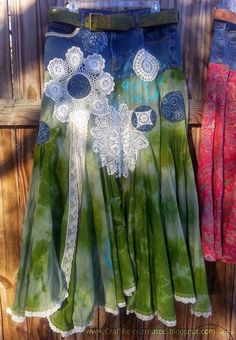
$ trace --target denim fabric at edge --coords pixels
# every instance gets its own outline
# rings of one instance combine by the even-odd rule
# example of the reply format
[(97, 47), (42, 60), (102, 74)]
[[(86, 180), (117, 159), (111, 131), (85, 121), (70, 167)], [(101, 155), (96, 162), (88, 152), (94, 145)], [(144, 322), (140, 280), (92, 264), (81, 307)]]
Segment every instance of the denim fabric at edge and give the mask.
[[(83, 47), (84, 41), (95, 38), (98, 44), (100, 39), (106, 40), (104, 46), (99, 51), (99, 46), (93, 49), (86, 49), (82, 48), (85, 57), (90, 54), (95, 53), (100, 53), (106, 62), (105, 71), (109, 70), (109, 72), (115, 79), (119, 79), (135, 75), (132, 65), (134, 57), (139, 50), (144, 48), (158, 59), (160, 63), (160, 71), (175, 67), (182, 67), (181, 58), (179, 38), (175, 24), (169, 24), (152, 27), (131, 29), (126, 31), (106, 31), (102, 32), (102, 37), (100, 32), (81, 28), (76, 35), (74, 35), (68, 39), (59, 39), (55, 36), (49, 34), (46, 42), (45, 61), (46, 67), (49, 61), (56, 57), (63, 58), (67, 50), (73, 45)], [(55, 32), (67, 35), (74, 32), (77, 27), (67, 24), (51, 23), (49, 26), (49, 32)], [(138, 13), (149, 13), (150, 10), (128, 10), (121, 12), (127, 14), (134, 15)], [(95, 11), (82, 9), (79, 13), (83, 16)], [(112, 13), (111, 11), (99, 10), (96, 9), (96, 13), (101, 13), (105, 14)]]
[[(231, 70), (236, 70), (236, 25), (231, 23), (219, 20), (214, 20), (214, 26), (213, 35), (211, 44), (210, 61), (212, 63), (218, 63), (228, 65)], [(216, 8), (226, 8), (226, 6), (222, 4), (218, 4)]]

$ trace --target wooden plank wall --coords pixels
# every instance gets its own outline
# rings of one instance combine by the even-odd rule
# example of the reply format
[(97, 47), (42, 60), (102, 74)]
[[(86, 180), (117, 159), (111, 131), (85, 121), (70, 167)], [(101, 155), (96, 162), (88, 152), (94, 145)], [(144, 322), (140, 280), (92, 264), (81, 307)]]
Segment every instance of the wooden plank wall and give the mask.
[[(43, 36), (47, 26), (46, 20), (48, 7), (52, 5), (63, 5), (63, 0), (14, 0), (8, 1), (0, 0), (0, 248), (1, 252), (0, 261), (0, 340), (11, 340), (62, 339), (50, 330), (46, 319), (28, 319), (24, 324), (15, 324), (5, 312), (7, 307), (13, 300), (15, 283), (19, 259), (19, 251), (21, 236), (21, 227), (23, 220), (30, 177), (39, 116), (39, 104), (43, 86)], [(115, 317), (105, 313), (101, 309), (97, 311), (94, 326), (99, 328), (100, 333), (103, 329), (105, 334), (79, 334), (68, 337), (67, 339), (151, 339), (173, 339), (177, 338), (190, 339), (231, 339), (236, 338), (236, 271), (234, 265), (216, 263), (207, 264), (207, 270), (210, 295), (213, 309), (213, 316), (208, 319), (191, 317), (189, 307), (177, 303), (178, 325), (175, 330), (175, 335), (169, 334), (170, 330), (157, 321), (144, 322), (137, 320), (133, 315)], [(180, 11), (180, 20), (179, 31), (181, 36), (184, 67), (187, 78), (191, 103), (190, 140), (196, 148), (192, 152), (194, 158), (198, 156), (198, 151), (202, 105), (202, 100), (204, 92), (212, 26), (212, 12), (217, 0), (161, 0), (162, 7), (170, 8), (177, 7)], [(123, 334), (109, 334), (113, 328), (114, 332), (117, 327), (123, 328)], [(209, 328), (211, 334), (193, 335), (197, 328), (205, 334)], [(11, 29), (12, 43), (9, 33), (9, 11), (11, 15)], [(235, 333), (233, 337), (228, 334), (230, 330)], [(188, 334), (177, 335), (185, 330)], [(152, 334), (152, 329), (157, 329), (156, 334)]]

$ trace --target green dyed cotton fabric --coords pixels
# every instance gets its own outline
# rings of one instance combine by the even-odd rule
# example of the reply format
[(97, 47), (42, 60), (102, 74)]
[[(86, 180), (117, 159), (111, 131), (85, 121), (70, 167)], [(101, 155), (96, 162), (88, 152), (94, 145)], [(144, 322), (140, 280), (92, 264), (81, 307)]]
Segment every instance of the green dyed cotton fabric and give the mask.
[[(114, 314), (119, 313), (119, 306), (126, 304), (127, 311), (135, 312), (137, 316), (145, 320), (157, 315), (165, 324), (173, 326), (176, 320), (174, 304), (175, 299), (185, 302), (192, 302), (192, 312), (205, 314), (211, 311), (207, 288), (205, 270), (200, 240), (197, 194), (187, 138), (188, 99), (182, 69), (177, 68), (164, 71), (156, 80), (145, 82), (137, 77), (127, 78), (116, 82), (114, 91), (109, 97), (109, 101), (118, 108), (120, 103), (125, 103), (131, 112), (141, 106), (148, 106), (156, 113), (156, 120), (151, 130), (143, 133), (148, 142), (148, 146), (139, 150), (135, 168), (127, 178), (107, 174), (106, 167), (100, 167), (98, 154), (93, 151), (94, 138), (89, 131), (95, 126), (95, 117), (91, 116), (88, 124), (86, 141), (85, 160), (82, 177), (81, 202), (76, 243), (69, 285), (67, 286), (61, 267), (66, 238), (68, 206), (70, 130), (67, 124), (62, 124), (52, 115), (53, 102), (45, 96), (43, 101), (41, 119), (49, 125), (51, 133), (50, 138), (45, 144), (36, 146), (34, 164), (23, 234), (21, 258), (15, 301), (12, 311), (16, 316), (24, 316), (26, 312), (46, 312), (58, 306), (58, 310), (50, 314), (50, 321), (52, 325), (63, 332), (68, 332), (85, 327), (92, 320), (94, 307), (99, 304)], [(184, 101), (184, 116), (179, 119), (179, 112), (172, 112), (174, 120), (169, 119), (164, 110), (169, 94), (175, 96), (177, 92), (179, 99)]]

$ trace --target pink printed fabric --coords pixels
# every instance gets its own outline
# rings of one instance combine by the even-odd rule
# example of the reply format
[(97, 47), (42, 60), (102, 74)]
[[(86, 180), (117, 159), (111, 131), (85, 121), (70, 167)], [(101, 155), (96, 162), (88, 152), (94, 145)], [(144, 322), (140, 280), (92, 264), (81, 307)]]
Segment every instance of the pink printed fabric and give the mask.
[(202, 123), (198, 170), (198, 183), (200, 206), (200, 211), (203, 251), (205, 259), (209, 261), (215, 261), (220, 260), (226, 262), (231, 262), (236, 263), (236, 156), (236, 71), (230, 71), (227, 65), (211, 63), (208, 68), (208, 74), (206, 94), (204, 111)]

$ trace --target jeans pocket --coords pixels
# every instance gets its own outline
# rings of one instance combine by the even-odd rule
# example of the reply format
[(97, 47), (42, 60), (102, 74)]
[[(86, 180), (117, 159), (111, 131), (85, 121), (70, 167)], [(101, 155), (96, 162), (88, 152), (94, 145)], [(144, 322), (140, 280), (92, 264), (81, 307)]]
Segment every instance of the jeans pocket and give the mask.
[(79, 28), (73, 25), (62, 23), (58, 23), (54, 22), (49, 24), (49, 28), (47, 34), (46, 32), (46, 37), (50, 36), (63, 37), (68, 37), (68, 38), (72, 37), (78, 33), (79, 29)]

